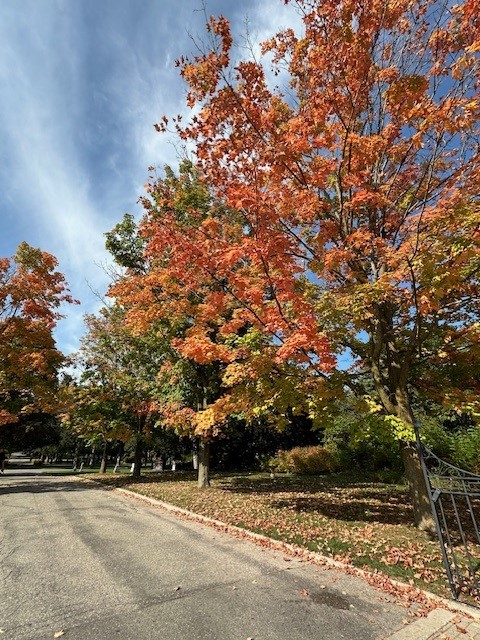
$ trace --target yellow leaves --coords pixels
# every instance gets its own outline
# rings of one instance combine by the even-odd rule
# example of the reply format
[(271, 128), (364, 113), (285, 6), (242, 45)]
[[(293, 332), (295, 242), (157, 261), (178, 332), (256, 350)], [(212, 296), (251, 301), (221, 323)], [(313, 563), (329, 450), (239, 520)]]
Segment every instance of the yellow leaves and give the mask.
[(224, 395), (205, 409), (196, 412), (193, 419), (194, 433), (199, 436), (208, 437), (218, 435), (223, 424), (231, 414), (235, 412), (237, 408), (229, 395)]
[(382, 412), (383, 408), (381, 404), (371, 396), (367, 395), (362, 396), (362, 400), (366, 407), (368, 413), (374, 414), (378, 414)]
[(223, 384), (228, 387), (232, 387), (243, 383), (246, 378), (252, 377), (253, 371), (246, 364), (238, 362), (232, 362), (226, 367), (222, 377)]
[(415, 441), (415, 435), (414, 430), (412, 425), (407, 423), (398, 417), (390, 414), (384, 415), (384, 421), (389, 427), (394, 435), (395, 439), (407, 443)]

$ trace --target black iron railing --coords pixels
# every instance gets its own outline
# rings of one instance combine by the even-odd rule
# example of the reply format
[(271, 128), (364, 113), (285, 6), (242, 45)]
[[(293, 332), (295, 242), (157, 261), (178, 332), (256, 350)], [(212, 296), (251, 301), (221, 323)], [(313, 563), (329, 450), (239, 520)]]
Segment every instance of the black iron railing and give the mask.
[(467, 594), (480, 602), (480, 476), (461, 469), (446, 462), (434, 454), (422, 444), (417, 428), (417, 443), (438, 537), (440, 542), (443, 561), (453, 598), (459, 600), (462, 594)]

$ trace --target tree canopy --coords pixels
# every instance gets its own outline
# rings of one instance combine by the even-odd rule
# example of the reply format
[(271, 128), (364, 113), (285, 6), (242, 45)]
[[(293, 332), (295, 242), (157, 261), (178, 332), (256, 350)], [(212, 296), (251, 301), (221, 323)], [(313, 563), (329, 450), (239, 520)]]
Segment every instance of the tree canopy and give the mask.
[(57, 269), (57, 261), (53, 256), (23, 242), (12, 259), (4, 258), (0, 260), (0, 425), (18, 422), (20, 417), (31, 414), (53, 411), (56, 405), (57, 374), (64, 361), (64, 356), (56, 347), (52, 332), (61, 316), (59, 308), (62, 303), (72, 303), (76, 302), (70, 295), (64, 277)]

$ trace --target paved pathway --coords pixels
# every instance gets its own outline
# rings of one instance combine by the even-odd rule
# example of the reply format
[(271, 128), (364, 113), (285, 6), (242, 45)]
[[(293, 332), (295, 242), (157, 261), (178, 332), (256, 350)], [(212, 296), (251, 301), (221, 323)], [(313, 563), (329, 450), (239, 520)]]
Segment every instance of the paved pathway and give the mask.
[[(335, 570), (326, 570), (218, 532), (207, 526), (179, 519), (164, 511), (74, 478), (38, 476), (0, 476), (0, 637), (9, 640), (41, 640), (57, 636), (73, 640), (154, 640), (338, 640), (343, 639), (378, 640), (396, 633), (414, 633), (418, 623), (405, 626), (405, 609), (362, 581)], [(436, 622), (428, 628), (430, 635), (439, 626)], [(429, 636), (406, 635), (405, 639), (424, 638)]]
[(4, 630), (3, 638), (15, 640), (53, 638), (56, 632), (65, 631), (65, 638), (99, 640), (114, 638), (141, 640), (157, 638), (163, 640), (247, 640), (294, 640), (354, 638), (364, 640), (385, 637), (390, 631), (401, 627), (406, 612), (361, 582), (335, 572), (329, 572), (261, 549), (252, 544), (219, 533), (206, 526), (182, 521), (159, 510), (77, 480), (40, 476), (23, 477), (5, 476), (0, 478), (1, 538), (0, 628)]

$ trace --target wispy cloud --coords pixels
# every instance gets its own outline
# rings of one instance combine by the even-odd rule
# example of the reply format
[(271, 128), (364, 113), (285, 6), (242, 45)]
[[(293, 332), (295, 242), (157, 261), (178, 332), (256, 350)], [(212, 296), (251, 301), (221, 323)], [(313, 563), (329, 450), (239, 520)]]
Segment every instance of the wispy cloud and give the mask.
[[(68, 0), (12, 0), (0, 2), (0, 159), (2, 166), (0, 177), (0, 256), (11, 256), (22, 239), (53, 253), (70, 283), (73, 295), (82, 301), (82, 306), (67, 310), (68, 318), (61, 323), (57, 333), (60, 347), (67, 352), (75, 349), (83, 331), (82, 314), (96, 310), (100, 303), (93, 290), (103, 293), (109, 280), (101, 266), (110, 260), (104, 248), (104, 233), (112, 228), (126, 211), (139, 214), (137, 199), (142, 194), (148, 165), (176, 164), (177, 152), (171, 141), (155, 132), (152, 126), (165, 114), (187, 113), (184, 87), (173, 61), (184, 54), (194, 53), (195, 46), (191, 36), (200, 41), (204, 36), (204, 17), (200, 0), (141, 0), (83, 0), (79, 3)], [(262, 39), (288, 22), (291, 11), (285, 11), (281, 0), (241, 0), (235, 4), (214, 0), (207, 3), (207, 14), (223, 13), (230, 18), (237, 33), (243, 32), (243, 17), (249, 14), (252, 37)]]

